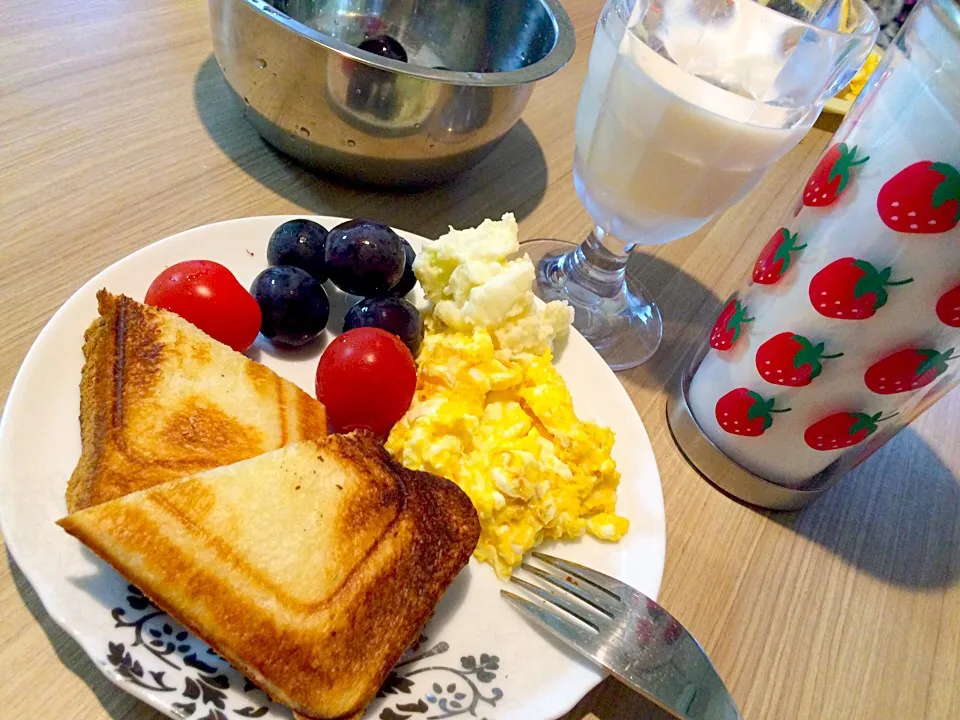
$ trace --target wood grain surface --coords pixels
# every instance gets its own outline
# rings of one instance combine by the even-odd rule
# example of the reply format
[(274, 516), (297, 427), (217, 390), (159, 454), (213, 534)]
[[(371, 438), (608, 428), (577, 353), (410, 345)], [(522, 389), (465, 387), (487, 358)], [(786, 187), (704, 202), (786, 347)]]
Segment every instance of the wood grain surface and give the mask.
[[(601, 0), (564, 0), (578, 33), (578, 51), (569, 66), (537, 88), (520, 124), (490, 158), (453, 185), (420, 193), (373, 193), (312, 176), (267, 148), (237, 113), (212, 54), (206, 9), (202, 1), (44, 0), (29, 3), (0, 0), (0, 320), (6, 340), (0, 345), (0, 390), (4, 399), (28, 348), (47, 319), (90, 276), (139, 247), (191, 226), (242, 216), (298, 212), (370, 217), (429, 236), (511, 210), (521, 219), (522, 237), (582, 238), (592, 224), (574, 195), (571, 178), (574, 113)], [(796, 193), (831, 135), (819, 125), (741, 203), (694, 236), (636, 254), (629, 266), (659, 298), (666, 322), (664, 346), (651, 364), (620, 374), (648, 428), (661, 470), (667, 515), (667, 560), (660, 599), (705, 646), (747, 718), (909, 719), (960, 718), (960, 445), (956, 442), (960, 395), (950, 395), (811, 507), (791, 514), (762, 513), (742, 506), (700, 479), (676, 451), (664, 420), (665, 387), (692, 343), (702, 336), (723, 298), (736, 286)], [(11, 559), (0, 568), (0, 717), (90, 720), (161, 717), (108, 682), (75, 643), (56, 627)], [(583, 700), (567, 719), (659, 718), (663, 715), (610, 679)]]

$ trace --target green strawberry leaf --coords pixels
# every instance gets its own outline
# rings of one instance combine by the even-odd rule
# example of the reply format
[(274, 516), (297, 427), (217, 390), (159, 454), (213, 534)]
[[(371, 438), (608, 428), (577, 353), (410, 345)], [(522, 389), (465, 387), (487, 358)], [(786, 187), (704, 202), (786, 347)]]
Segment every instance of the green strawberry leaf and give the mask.
[(731, 316), (726, 326), (726, 330), (734, 332), (732, 336), (731, 341), (735, 341), (739, 338), (740, 334), (740, 323), (737, 321), (735, 316)]
[(819, 357), (818, 348), (822, 349), (822, 343), (816, 347), (804, 336), (794, 334), (792, 339), (801, 347), (795, 354), (793, 360), (793, 368), (798, 369), (805, 365), (812, 365), (816, 363)]
[(895, 412), (888, 416), (884, 417), (881, 411), (871, 416), (864, 413), (849, 413), (857, 421), (851, 425), (849, 432), (850, 436), (854, 435), (862, 429), (866, 429), (868, 436), (873, 434), (877, 429), (878, 423), (883, 422), (892, 418), (899, 414), (899, 412)]
[(850, 176), (850, 168), (854, 166), (863, 164), (869, 159), (869, 155), (858, 160), (856, 157), (858, 147), (849, 148), (845, 143), (839, 143), (838, 148), (840, 155), (832, 168), (827, 180), (831, 182), (839, 177), (840, 181), (835, 193), (837, 196), (845, 189), (849, 182)]
[(932, 205), (935, 210), (950, 201), (957, 201), (958, 205), (953, 221), (956, 222), (960, 221), (960, 171), (947, 163), (933, 163), (928, 167), (944, 176), (944, 180), (939, 183), (932, 196)]
[(868, 435), (876, 431), (877, 427), (876, 423), (880, 417), (880, 413), (873, 416), (868, 415), (864, 413), (851, 413), (851, 415), (856, 421), (852, 423), (849, 429), (848, 434), (852, 437), (862, 430), (866, 430)]
[(747, 420), (751, 421), (762, 417), (762, 421), (763, 430), (769, 429), (772, 424), (772, 413), (790, 412), (790, 408), (784, 409), (774, 409), (775, 399), (766, 400), (758, 393), (751, 391), (747, 391), (753, 402), (747, 412)]
[(839, 353), (830, 355), (825, 355), (825, 343), (821, 342), (814, 346), (808, 339), (803, 336), (794, 334), (793, 338), (801, 347), (794, 356), (793, 361), (793, 368), (799, 369), (806, 365), (810, 365), (811, 368), (809, 377), (811, 380), (819, 377), (822, 373), (822, 359), (833, 359), (843, 356), (843, 353)]
[(790, 261), (791, 241), (791, 237), (788, 230), (785, 228), (781, 228), (780, 232), (783, 239), (779, 245), (774, 255), (774, 259), (780, 259), (787, 263)]
[(913, 278), (896, 281), (889, 281), (893, 268), (887, 267), (880, 271), (867, 261), (857, 260), (852, 264), (862, 271), (863, 275), (855, 284), (853, 292), (855, 298), (858, 299), (870, 293), (875, 293), (876, 297), (873, 304), (874, 310), (878, 310), (886, 304), (889, 296), (884, 287), (904, 285), (913, 282)]
[(845, 188), (848, 182), (849, 176), (847, 164), (844, 160), (843, 150), (846, 146), (841, 143), (841, 157), (836, 161), (828, 175), (828, 182), (832, 182), (839, 177), (840, 181), (834, 195), (839, 195)]
[(759, 393), (749, 391), (748, 394), (753, 401), (747, 413), (747, 420), (750, 421), (762, 417), (769, 417), (769, 412), (773, 403), (764, 399)]
[(855, 284), (853, 292), (855, 298), (859, 299), (868, 293), (874, 293), (882, 289), (884, 282), (880, 279), (880, 274), (877, 270), (871, 263), (861, 260), (857, 260), (852, 264), (862, 271), (862, 276)]
[(821, 342), (815, 346), (810, 348), (805, 361), (810, 365), (811, 369), (809, 375), (810, 380), (816, 379), (818, 377), (822, 374), (822, 366), (820, 359), (825, 348), (825, 344)]
[(925, 359), (919, 365), (915, 373), (915, 377), (920, 377), (929, 371), (934, 370), (938, 376), (947, 370), (947, 364), (949, 360), (953, 359), (952, 354), (954, 349), (951, 348), (943, 353), (941, 353), (934, 349), (922, 349), (918, 350), (918, 354), (922, 355)]
[(727, 330), (732, 331), (732, 335), (731, 342), (738, 340), (741, 334), (741, 327), (743, 323), (751, 322), (755, 319), (746, 315), (747, 308), (738, 301), (735, 301), (735, 311), (728, 321), (726, 327)]
[(878, 310), (886, 304), (888, 300), (888, 295), (887, 291), (881, 288), (876, 292), (876, 297), (873, 304), (874, 311)]
[(792, 260), (792, 253), (799, 251), (805, 248), (806, 244), (796, 246), (795, 244), (799, 236), (795, 233), (791, 235), (787, 228), (781, 228), (780, 232), (783, 238), (776, 251), (773, 257), (774, 261), (779, 260), (782, 262), (781, 274), (786, 272), (790, 265)]

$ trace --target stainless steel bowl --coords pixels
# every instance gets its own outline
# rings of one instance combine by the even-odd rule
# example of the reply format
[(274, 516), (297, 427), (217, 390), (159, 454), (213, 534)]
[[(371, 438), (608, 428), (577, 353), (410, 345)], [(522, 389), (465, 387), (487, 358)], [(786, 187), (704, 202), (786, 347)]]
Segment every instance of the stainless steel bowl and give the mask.
[[(477, 163), (516, 124), (536, 82), (560, 69), (571, 58), (576, 41), (570, 19), (557, 0), (246, 0), (209, 0), (214, 53), (248, 120), (268, 143), (312, 168), (373, 184), (416, 186), (442, 182)], [(387, 33), (405, 46), (409, 63), (388, 59), (357, 49), (363, 39)]]

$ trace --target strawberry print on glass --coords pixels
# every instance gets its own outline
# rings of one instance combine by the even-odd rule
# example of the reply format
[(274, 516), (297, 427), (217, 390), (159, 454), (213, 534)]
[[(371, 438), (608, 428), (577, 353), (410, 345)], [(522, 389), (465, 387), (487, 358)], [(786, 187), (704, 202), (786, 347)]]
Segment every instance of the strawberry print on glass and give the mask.
[(844, 143), (839, 143), (831, 148), (821, 159), (805, 186), (802, 197), (803, 205), (810, 207), (825, 207), (833, 204), (847, 188), (851, 177), (851, 169), (867, 162), (868, 156), (857, 157), (859, 149), (855, 146), (851, 148)]
[(773, 425), (773, 413), (782, 413), (789, 412), (790, 408), (776, 409), (774, 399), (766, 399), (761, 395), (746, 388), (737, 388), (726, 394), (718, 400), (715, 411), (717, 421), (722, 429), (731, 434), (753, 437), (761, 435)]
[(859, 412), (839, 412), (826, 417), (811, 425), (804, 433), (804, 439), (807, 445), (813, 449), (821, 451), (835, 450), (850, 447), (861, 442), (876, 431), (879, 423), (889, 419), (897, 413), (884, 417), (879, 413), (872, 415)]
[(751, 322), (754, 318), (747, 316), (747, 308), (737, 300), (731, 300), (723, 309), (712, 329), (709, 341), (710, 346), (717, 350), (729, 350), (741, 336), (743, 324)]
[(824, 317), (849, 320), (862, 320), (872, 317), (888, 300), (887, 287), (904, 285), (913, 281), (912, 277), (891, 282), (892, 269), (888, 267), (879, 270), (868, 262), (849, 257), (836, 260), (821, 270), (812, 278), (809, 288), (809, 298), (815, 310)]
[(754, 267), (752, 276), (754, 281), (759, 284), (770, 285), (776, 284), (785, 274), (791, 264), (792, 254), (804, 249), (806, 244), (797, 245), (798, 235), (795, 233), (791, 234), (788, 228), (783, 227), (778, 230), (768, 241), (759, 255)]
[(942, 352), (932, 349), (918, 349), (908, 348), (896, 352), (884, 358), (873, 365), (866, 371), (864, 378), (865, 383), (872, 392), (885, 395), (912, 391), (930, 384), (947, 371), (949, 361), (955, 359), (952, 348)]
[(960, 327), (960, 285), (949, 290), (940, 297), (936, 305), (936, 313), (939, 320), (944, 324), (950, 327), (956, 328)]
[(790, 332), (783, 332), (764, 342), (758, 349), (756, 356), (756, 367), (762, 378), (770, 383), (784, 386), (799, 387), (808, 385), (823, 372), (821, 360), (841, 357), (844, 353), (825, 354), (825, 343), (821, 342), (815, 345), (804, 336)]
[[(949, 389), (960, 386), (960, 72), (960, 16), (943, 13), (958, 0), (919, 0), (898, 39), (890, 44), (854, 108), (797, 182), (795, 198), (753, 236), (759, 242), (740, 283), (730, 287), (730, 297), (740, 297), (754, 318), (730, 353), (714, 352), (707, 340), (714, 312), (674, 385), (667, 413), (677, 443), (698, 469), (741, 500), (804, 504), (887, 441)], [(720, 426), (714, 417), (719, 399), (735, 388), (752, 390), (793, 412), (771, 415), (773, 426), (754, 442)], [(712, 447), (697, 442), (682, 423), (687, 409)], [(754, 482), (756, 476), (782, 487), (782, 495)]]
[(934, 234), (948, 231), (960, 224), (960, 171), (947, 163), (923, 161), (913, 164), (900, 171), (885, 183), (878, 194), (877, 209), (881, 220), (892, 230), (903, 233), (920, 234)]

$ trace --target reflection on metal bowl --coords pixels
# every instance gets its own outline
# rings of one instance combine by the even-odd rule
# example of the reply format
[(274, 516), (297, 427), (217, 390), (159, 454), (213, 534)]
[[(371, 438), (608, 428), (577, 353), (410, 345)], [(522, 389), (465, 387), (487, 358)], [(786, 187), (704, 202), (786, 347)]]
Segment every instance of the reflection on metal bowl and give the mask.
[[(373, 184), (419, 186), (445, 181), (476, 164), (517, 123), (537, 81), (559, 70), (572, 56), (575, 40), (570, 20), (556, 0), (517, 0), (506, 5), (499, 0), (271, 0), (209, 0), (215, 56), (246, 117), (268, 143), (312, 168)], [(408, 56), (408, 63), (358, 50), (363, 40), (383, 34), (400, 41)]]

